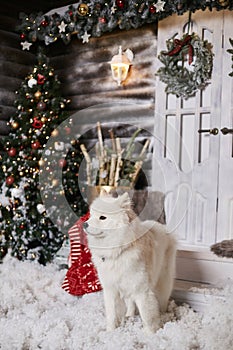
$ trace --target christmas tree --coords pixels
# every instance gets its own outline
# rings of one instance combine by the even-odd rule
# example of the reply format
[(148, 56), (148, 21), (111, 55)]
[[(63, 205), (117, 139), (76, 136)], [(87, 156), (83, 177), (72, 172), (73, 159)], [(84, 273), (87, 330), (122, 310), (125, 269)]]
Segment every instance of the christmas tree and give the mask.
[[(9, 122), (11, 129), (10, 134), (3, 140), (4, 147), (0, 157), (1, 178), (0, 183), (0, 260), (10, 248), (12, 255), (21, 260), (27, 259), (36, 260), (43, 264), (50, 262), (62, 245), (66, 237), (66, 230), (74, 223), (69, 221), (73, 211), (79, 216), (86, 212), (87, 208), (80, 194), (77, 182), (79, 165), (81, 156), (78, 146), (68, 153), (66, 140), (64, 136), (62, 142), (57, 139), (59, 133), (57, 128), (61, 123), (69, 142), (69, 134), (71, 130), (70, 121), (65, 110), (66, 104), (70, 101), (60, 97), (60, 82), (54, 73), (54, 69), (49, 66), (48, 59), (40, 49), (37, 58), (38, 62), (31, 73), (27, 75), (16, 94), (15, 106), (16, 112)], [(58, 183), (52, 176), (58, 167), (62, 173), (62, 183)], [(45, 207), (41, 193), (44, 197), (49, 199), (54, 205), (50, 208)], [(65, 196), (70, 206), (68, 212), (60, 198)], [(52, 161), (47, 159), (44, 154), (53, 153)], [(39, 183), (41, 174), (45, 174), (43, 184)], [(49, 211), (53, 212), (53, 217), (56, 217), (56, 221), (52, 220)], [(49, 140), (50, 144), (49, 150), (47, 147)]]

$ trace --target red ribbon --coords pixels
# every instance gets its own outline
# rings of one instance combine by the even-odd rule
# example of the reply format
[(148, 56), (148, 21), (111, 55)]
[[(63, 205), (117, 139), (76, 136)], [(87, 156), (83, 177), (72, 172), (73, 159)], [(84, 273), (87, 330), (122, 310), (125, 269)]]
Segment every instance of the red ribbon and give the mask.
[(191, 41), (192, 37), (189, 35), (187, 35), (183, 40), (175, 39), (174, 42), (174, 48), (170, 51), (164, 54), (171, 56), (175, 55), (181, 51), (183, 47), (188, 47), (188, 60), (189, 66), (193, 61), (193, 46), (191, 45)]
[(41, 129), (43, 125), (43, 124), (39, 119), (38, 121), (37, 117), (35, 117), (33, 118), (33, 122), (32, 126), (37, 129)]

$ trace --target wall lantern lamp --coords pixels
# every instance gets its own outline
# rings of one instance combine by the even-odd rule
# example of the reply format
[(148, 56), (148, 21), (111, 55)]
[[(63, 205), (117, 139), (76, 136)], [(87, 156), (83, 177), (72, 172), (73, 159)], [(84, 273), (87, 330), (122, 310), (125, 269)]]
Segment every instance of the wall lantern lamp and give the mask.
[(118, 85), (119, 86), (120, 86), (122, 82), (126, 80), (128, 73), (130, 65), (132, 65), (133, 55), (134, 57), (133, 52), (129, 49), (128, 49), (124, 52), (122, 52), (122, 48), (123, 47), (119, 46), (119, 51), (117, 55), (113, 56), (111, 62), (110, 61), (111, 66), (112, 76), (115, 81), (117, 81)]

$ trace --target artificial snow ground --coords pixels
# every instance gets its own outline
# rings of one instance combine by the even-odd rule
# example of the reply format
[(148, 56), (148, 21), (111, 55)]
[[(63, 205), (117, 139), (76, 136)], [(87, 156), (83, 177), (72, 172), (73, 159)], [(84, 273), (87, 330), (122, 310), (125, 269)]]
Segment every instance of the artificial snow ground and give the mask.
[(105, 331), (105, 319), (102, 292), (86, 295), (80, 298), (68, 294), (60, 287), (65, 276), (66, 270), (60, 270), (56, 264), (52, 264), (45, 267), (33, 262), (22, 262), (7, 256), (0, 268), (0, 350), (34, 350), (38, 349), (49, 350), (131, 350), (135, 349), (172, 350), (233, 350), (233, 285), (227, 284), (221, 292), (224, 298), (213, 297), (211, 304), (207, 306), (203, 315), (195, 312), (186, 305), (177, 306), (173, 300), (170, 304), (169, 311), (162, 318), (162, 327), (157, 333), (151, 336), (146, 336), (143, 331), (141, 321), (139, 317), (127, 320), (125, 325), (109, 333)]

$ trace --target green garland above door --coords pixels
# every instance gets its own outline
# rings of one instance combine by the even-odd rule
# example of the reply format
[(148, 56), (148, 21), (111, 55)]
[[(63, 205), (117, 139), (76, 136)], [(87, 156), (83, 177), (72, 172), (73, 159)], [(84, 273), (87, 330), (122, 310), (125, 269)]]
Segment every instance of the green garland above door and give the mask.
[(39, 13), (33, 13), (29, 15), (20, 12), (21, 23), (17, 28), (20, 34), (22, 49), (27, 51), (36, 41), (43, 41), (47, 46), (61, 39), (64, 43), (68, 44), (74, 35), (84, 43), (87, 43), (91, 37), (99, 37), (106, 32), (110, 32), (116, 29), (127, 30), (133, 28), (137, 28), (145, 24), (154, 23), (175, 13), (181, 15), (188, 11), (194, 12), (197, 10), (215, 9), (220, 10), (228, 9), (233, 10), (233, 0), (202, 1), (172, 0), (163, 1), (161, 0), (138, 0), (134, 1), (130, 0), (84, 0), (64, 8), (55, 10), (47, 14)]

